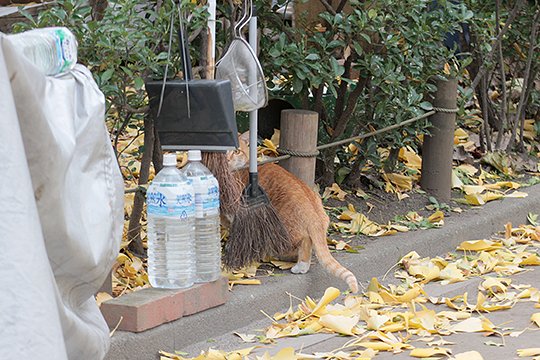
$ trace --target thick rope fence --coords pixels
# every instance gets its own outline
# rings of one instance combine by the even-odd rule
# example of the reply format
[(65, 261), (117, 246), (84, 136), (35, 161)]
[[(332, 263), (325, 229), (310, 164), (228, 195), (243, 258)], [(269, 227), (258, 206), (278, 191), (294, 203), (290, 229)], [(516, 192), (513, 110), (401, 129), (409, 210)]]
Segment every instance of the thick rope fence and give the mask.
[[(457, 113), (458, 109), (457, 108), (451, 109), (437, 107), (433, 107), (433, 109), (423, 114), (401, 122), (397, 124), (391, 125), (374, 131), (325, 144), (316, 147), (316, 151), (310, 152), (292, 151), (287, 149), (279, 148), (278, 152), (280, 156), (268, 158), (258, 162), (259, 166), (269, 163), (273, 163), (288, 159), (292, 157), (315, 157), (319, 155), (321, 150), (350, 143), (356, 141), (364, 139), (384, 133), (407, 125), (429, 117), (438, 112), (450, 114), (453, 113)], [(128, 189), (124, 193), (146, 192), (146, 187), (142, 186), (137, 187)], [(247, 169), (247, 165), (235, 170)]]
[[(273, 163), (288, 159), (291, 157), (315, 157), (319, 155), (320, 151), (329, 148), (346, 144), (374, 136), (399, 128), (431, 116), (438, 112), (447, 113), (457, 113), (458, 108), (450, 109), (434, 107), (431, 110), (423, 114), (393, 125), (388, 126), (374, 131), (348, 138), (317, 146), (315, 152), (305, 152), (293, 151), (286, 149), (278, 149), (279, 156), (265, 159), (257, 163), (259, 165), (263, 165), (267, 163)], [(242, 167), (243, 169), (248, 167)]]

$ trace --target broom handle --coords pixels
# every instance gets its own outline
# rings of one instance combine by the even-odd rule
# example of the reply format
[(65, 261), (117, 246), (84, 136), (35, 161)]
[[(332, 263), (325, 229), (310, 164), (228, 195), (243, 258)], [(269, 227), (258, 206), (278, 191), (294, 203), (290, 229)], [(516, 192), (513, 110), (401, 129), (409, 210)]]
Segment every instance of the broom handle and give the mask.
[[(258, 117), (257, 110), (252, 110), (254, 111), (249, 112), (250, 134), (249, 139), (249, 170), (250, 174), (257, 174), (257, 133)], [(256, 55), (257, 53), (257, 18), (256, 13), (254, 10), (249, 22), (249, 44), (253, 50)], [(254, 72), (251, 70), (250, 74)], [(256, 175), (254, 178), (256, 182)]]

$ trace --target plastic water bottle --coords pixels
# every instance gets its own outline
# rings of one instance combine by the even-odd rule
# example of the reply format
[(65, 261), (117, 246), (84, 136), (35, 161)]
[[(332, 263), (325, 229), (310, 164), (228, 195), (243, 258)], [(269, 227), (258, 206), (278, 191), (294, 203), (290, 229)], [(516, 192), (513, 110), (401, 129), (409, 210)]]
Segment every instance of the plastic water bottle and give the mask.
[(74, 67), (77, 62), (77, 40), (71, 31), (64, 27), (51, 27), (47, 28), (34, 29), (21, 33), (9, 35), (8, 38), (22, 53), (27, 58), (41, 70), (46, 75), (56, 75), (68, 71)]
[(217, 280), (220, 276), (221, 272), (221, 252), (220, 229), (219, 198), (219, 186), (217, 180), (210, 171), (201, 162), (201, 152), (198, 150), (190, 150), (188, 153), (188, 164), (182, 169), (187, 177), (192, 181), (195, 192), (195, 241), (196, 263), (196, 282), (208, 282)]
[(148, 272), (150, 284), (154, 287), (161, 288), (184, 288), (193, 285), (195, 272), (195, 253), (194, 249), (195, 229), (195, 202), (194, 189), (190, 182), (177, 168), (176, 154), (165, 154), (163, 158), (163, 168), (156, 176), (147, 191), (148, 247)]

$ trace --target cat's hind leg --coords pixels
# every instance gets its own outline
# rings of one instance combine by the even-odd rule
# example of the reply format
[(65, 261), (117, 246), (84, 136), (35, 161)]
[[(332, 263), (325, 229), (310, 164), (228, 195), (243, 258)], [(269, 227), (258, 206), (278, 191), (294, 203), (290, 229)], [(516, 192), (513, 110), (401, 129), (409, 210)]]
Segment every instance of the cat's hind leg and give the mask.
[(304, 274), (308, 272), (310, 267), (312, 252), (312, 246), (311, 239), (307, 236), (302, 242), (298, 249), (298, 259), (296, 265), (291, 268), (291, 272), (295, 274)]

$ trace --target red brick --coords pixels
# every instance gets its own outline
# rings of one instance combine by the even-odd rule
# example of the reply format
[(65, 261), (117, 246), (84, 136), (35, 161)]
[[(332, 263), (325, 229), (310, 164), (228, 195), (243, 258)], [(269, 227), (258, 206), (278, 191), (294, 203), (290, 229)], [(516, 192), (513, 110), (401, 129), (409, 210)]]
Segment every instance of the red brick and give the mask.
[(184, 316), (194, 314), (205, 310), (214, 307), (224, 304), (228, 298), (228, 283), (227, 279), (223, 278), (219, 280), (211, 283), (199, 284), (193, 287), (191, 291), (185, 293), (184, 302)]
[(119, 330), (135, 332), (140, 332), (180, 318), (189, 315), (194, 314), (225, 303), (228, 297), (227, 278), (222, 278), (214, 282), (210, 283), (198, 284), (186, 289), (173, 290), (148, 288), (139, 290), (102, 303), (101, 311), (111, 329), (116, 327), (120, 320)]

